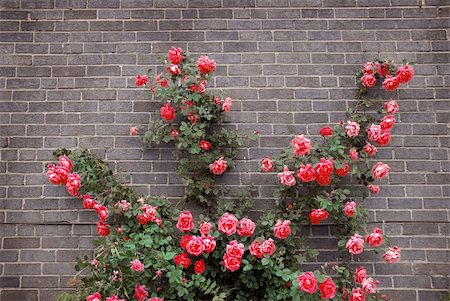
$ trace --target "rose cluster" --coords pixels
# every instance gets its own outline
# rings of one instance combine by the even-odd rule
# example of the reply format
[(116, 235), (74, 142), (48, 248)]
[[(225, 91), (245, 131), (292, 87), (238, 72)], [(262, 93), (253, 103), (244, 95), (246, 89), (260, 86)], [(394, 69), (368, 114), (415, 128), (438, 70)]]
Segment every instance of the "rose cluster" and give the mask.
[(71, 173), (73, 166), (72, 161), (65, 155), (63, 155), (58, 158), (58, 166), (51, 163), (47, 166), (48, 170), (47, 172), (47, 176), (50, 182), (55, 185), (65, 185), (67, 191), (70, 195), (74, 196), (78, 196), (78, 191), (81, 185), (80, 176), (76, 173)]
[(383, 88), (387, 91), (393, 91), (397, 89), (400, 85), (409, 82), (413, 78), (414, 74), (414, 70), (409, 64), (401, 65), (396, 65), (389, 61), (379, 61), (375, 62), (369, 62), (364, 65), (361, 72), (361, 77), (360, 81), (362, 86), (366, 88), (370, 88), (374, 87), (379, 79), (382, 80), (382, 84)]
[(305, 272), (299, 275), (297, 279), (298, 285), (299, 290), (303, 291), (309, 294), (314, 294), (319, 290), (321, 294), (321, 299), (333, 299), (335, 296), (337, 290), (336, 285), (330, 277), (327, 277), (319, 286), (319, 282), (313, 272)]

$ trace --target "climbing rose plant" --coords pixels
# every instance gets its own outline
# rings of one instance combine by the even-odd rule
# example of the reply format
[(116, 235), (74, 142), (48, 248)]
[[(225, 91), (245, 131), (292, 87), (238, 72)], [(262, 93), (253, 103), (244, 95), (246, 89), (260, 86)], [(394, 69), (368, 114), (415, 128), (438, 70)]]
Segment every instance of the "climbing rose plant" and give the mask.
[[(60, 300), (115, 301), (130, 300), (147, 301), (176, 300), (347, 300), (351, 301), (384, 300), (388, 297), (377, 292), (378, 281), (369, 276), (362, 265), (353, 272), (350, 267), (352, 256), (358, 256), (368, 247), (384, 253), (383, 258), (388, 264), (400, 261), (400, 251), (397, 246), (389, 247), (381, 229), (377, 227), (367, 232), (367, 213), (362, 202), (368, 193), (377, 194), (380, 189), (375, 183), (389, 175), (390, 167), (382, 162), (373, 163), (369, 159), (377, 154), (377, 148), (389, 144), (399, 105), (394, 99), (387, 100), (378, 111), (378, 116), (364, 112), (377, 104), (364, 97), (367, 90), (381, 84), (388, 91), (386, 80), (405, 83), (413, 77), (413, 70), (409, 64), (398, 66), (386, 59), (366, 64), (357, 76), (361, 84), (358, 103), (355, 109), (349, 111), (349, 119), (333, 127), (325, 126), (320, 131), (323, 141), (318, 143), (303, 135), (295, 136), (288, 147), (275, 158), (265, 157), (261, 163), (261, 172), (272, 173), (278, 184), (275, 194), (279, 206), (262, 214), (259, 219), (253, 220), (249, 214), (253, 205), (252, 186), (236, 194), (233, 202), (221, 200), (219, 191), (211, 193), (203, 185), (186, 191), (186, 200), (195, 200), (207, 205), (206, 213), (195, 217), (189, 210), (178, 210), (165, 198), (137, 197), (133, 190), (118, 181), (108, 166), (87, 150), (70, 151), (65, 149), (54, 151), (59, 161), (48, 165), (48, 178), (52, 184), (65, 186), (68, 193), (80, 199), (86, 209), (95, 211), (98, 216), (97, 230), (101, 238), (94, 241), (95, 247), (94, 258), (78, 259), (76, 267), (80, 274), (86, 269), (91, 269), (88, 276), (76, 276), (72, 282), (78, 286), (76, 293), (60, 295)], [(144, 133), (143, 140), (155, 143), (174, 140), (179, 157), (203, 164), (201, 169), (180, 174), (188, 183), (195, 175), (212, 184), (216, 176), (223, 174), (232, 163), (234, 155), (225, 151), (232, 143), (220, 144), (222, 137), (208, 132), (212, 125), (220, 120), (224, 112), (228, 112), (230, 102), (217, 100), (213, 95), (206, 96), (205, 85), (216, 67), (215, 62), (202, 55), (193, 66), (186, 53), (177, 48), (172, 48), (167, 55), (170, 78), (174, 86), (170, 87), (167, 78), (161, 74), (155, 77), (155, 83), (163, 89), (156, 96), (169, 99), (160, 109), (161, 119), (149, 124), (153, 131)], [(319, 253), (309, 248), (300, 234), (301, 226), (307, 224), (317, 225), (327, 220), (333, 221), (338, 231), (338, 244), (342, 257), (338, 262), (325, 264), (314, 270), (303, 271), (302, 263), (313, 260)], [(148, 75), (138, 75), (135, 80), (138, 86), (148, 86)], [(373, 75), (376, 83), (368, 87), (366, 75)], [(133, 127), (129, 133), (136, 136), (140, 129)], [(243, 137), (236, 134), (233, 141), (241, 141)], [(149, 85), (150, 91), (157, 91), (154, 85)], [(182, 106), (190, 101), (189, 110)], [(165, 123), (180, 118), (178, 123)], [(193, 130), (202, 132), (193, 136)], [(196, 198), (195, 193), (201, 194), (202, 198)], [(365, 111), (359, 112), (358, 107), (363, 107)]]

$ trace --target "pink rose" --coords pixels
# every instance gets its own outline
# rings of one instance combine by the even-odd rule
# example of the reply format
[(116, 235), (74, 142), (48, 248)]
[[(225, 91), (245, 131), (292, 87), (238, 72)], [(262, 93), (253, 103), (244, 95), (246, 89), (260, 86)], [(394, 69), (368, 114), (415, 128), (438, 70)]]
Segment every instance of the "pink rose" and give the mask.
[(238, 220), (234, 215), (227, 212), (223, 214), (220, 218), (218, 222), (218, 231), (229, 236), (235, 233), (237, 228), (238, 222)]
[(325, 177), (330, 177), (334, 170), (333, 159), (334, 158), (325, 159), (327, 158), (321, 158), (319, 163), (316, 164), (315, 169), (316, 173), (320, 176)]
[(181, 73), (181, 71), (178, 65), (174, 64), (171, 64), (167, 69), (169, 72), (170, 73), (174, 75), (180, 75)]
[(397, 77), (393, 77), (390, 75), (386, 75), (385, 79), (382, 84), (383, 88), (387, 91), (394, 91), (399, 87), (400, 83), (399, 78)]
[(290, 169), (286, 166), (284, 166), (284, 171), (279, 173), (278, 172), (278, 177), (281, 183), (282, 184), (286, 186), (294, 186), (296, 183), (296, 181), (293, 175), (293, 172), (289, 170)]
[(99, 292), (95, 292), (94, 294), (90, 295), (86, 298), (86, 301), (102, 301), (102, 298)]
[(205, 247), (204, 248), (203, 240), (202, 238), (197, 236), (193, 236), (186, 246), (186, 250), (190, 255), (197, 256), (201, 255), (204, 251)]
[(319, 133), (324, 137), (331, 137), (333, 133), (333, 131), (331, 127), (327, 126), (322, 128), (321, 128)]
[(192, 215), (189, 211), (185, 211), (181, 213), (180, 212), (176, 226), (179, 230), (184, 231), (191, 231), (194, 227), (194, 220)]
[(291, 229), (290, 224), (291, 226), (291, 222), (290, 220), (280, 221), (282, 220), (277, 220), (277, 222), (274, 227), (273, 232), (274, 232), (274, 236), (279, 239), (284, 239), (288, 238), (291, 234)]
[(296, 174), (299, 179), (303, 182), (310, 182), (315, 180), (316, 178), (316, 173), (311, 164), (309, 164), (309, 163), (305, 165), (303, 164), (300, 165), (300, 169), (298, 170)]
[(362, 289), (360, 288), (353, 288), (349, 299), (348, 301), (365, 301), (366, 299), (366, 297)]
[(160, 114), (163, 119), (167, 121), (172, 121), (175, 117), (175, 110), (171, 105), (170, 103), (166, 103), (160, 110)]
[(222, 105), (221, 104), (221, 101), (219, 97), (215, 96), (213, 98), (213, 102), (218, 106)]
[(385, 62), (381, 63), (381, 64), (377, 62), (375, 65), (376, 65), (378, 74), (381, 76), (385, 76), (389, 74), (390, 70), (390, 64), (387, 62)]
[(373, 74), (374, 72), (375, 66), (373, 62), (368, 62), (363, 66), (362, 70), (364, 74)]
[(131, 269), (137, 272), (142, 272), (144, 269), (144, 264), (138, 259), (136, 259), (131, 262)]
[(186, 269), (190, 266), (191, 262), (191, 261), (189, 258), (187, 253), (181, 253), (177, 255), (173, 258), (175, 265), (182, 265), (184, 269)]
[(265, 172), (271, 172), (273, 169), (274, 163), (270, 158), (266, 157), (262, 160), (261, 167), (261, 169)]
[(139, 301), (143, 301), (148, 297), (148, 293), (145, 285), (136, 284), (135, 287), (135, 292), (133, 296), (133, 297)]
[(226, 247), (226, 252), (225, 252), (228, 256), (233, 257), (242, 258), (243, 255), (245, 251), (245, 248), (243, 244), (238, 242), (237, 240), (232, 240), (234, 241), (230, 241)]
[(254, 222), (251, 220), (247, 218), (242, 218), (237, 229), (237, 233), (241, 236), (243, 236), (250, 237), (253, 233), (255, 229), (256, 226)]
[(62, 184), (66, 184), (67, 178), (67, 177), (69, 173), (68, 169), (62, 166), (56, 166), (52, 164), (50, 164), (46, 167), (48, 167), (47, 177), (52, 184), (57, 185)]
[(204, 93), (206, 90), (205, 84), (202, 83), (198, 85), (197, 90), (200, 94)]
[(352, 217), (356, 212), (356, 203), (353, 201), (346, 203), (343, 210), (345, 215), (348, 217)]
[(101, 221), (105, 221), (107, 219), (108, 215), (108, 208), (100, 204), (95, 204), (94, 207), (95, 211), (97, 212), (98, 216)]
[(413, 78), (414, 74), (414, 69), (409, 65), (405, 65), (398, 68), (396, 74), (401, 84), (402, 83), (406, 83), (410, 81)]
[(227, 269), (231, 272), (233, 272), (239, 269), (242, 262), (242, 258), (238, 257), (234, 257), (230, 256), (227, 254), (226, 253), (223, 257), (223, 263), (226, 268)]
[(367, 273), (366, 269), (362, 266), (360, 266), (355, 272), (354, 274), (355, 282), (360, 284), (366, 279)]
[(180, 48), (172, 47), (171, 50), (168, 51), (168, 53), (167, 57), (170, 62), (177, 65), (181, 63), (182, 62), (184, 58), (182, 53), (182, 49)]
[(388, 145), (390, 143), (391, 139), (391, 132), (389, 131), (383, 131), (380, 136), (376, 141), (378, 145), (383, 146)]
[(153, 297), (147, 300), (148, 301), (165, 301), (161, 298), (157, 297)]
[(362, 283), (362, 287), (365, 293), (368, 294), (372, 294), (376, 293), (377, 285), (381, 282), (377, 281), (374, 281), (372, 277), (368, 278), (366, 278)]
[(395, 119), (393, 115), (386, 115), (381, 119), (380, 123), (381, 129), (385, 131), (390, 130), (392, 129), (395, 123)]
[(359, 135), (360, 129), (360, 125), (356, 122), (349, 120), (348, 119), (347, 124), (345, 127), (346, 132), (348, 137), (353, 138), (357, 137)]
[(385, 111), (389, 114), (393, 114), (397, 112), (398, 112), (399, 107), (397, 102), (391, 98), (390, 100), (384, 103), (384, 107)]
[(216, 245), (216, 242), (213, 236), (208, 235), (207, 237), (203, 237), (203, 242), (205, 249), (205, 253), (209, 254), (211, 252), (215, 249)]
[(170, 133), (171, 137), (172, 136), (174, 140), (178, 138), (179, 134), (179, 132), (177, 130), (173, 129), (172, 129)]
[(96, 201), (94, 199), (93, 200), (89, 194), (85, 194), (83, 198), (83, 205), (85, 209), (93, 209), (96, 204)]
[(314, 225), (315, 225), (319, 224), (322, 220), (326, 220), (329, 216), (329, 214), (326, 210), (322, 209), (313, 209), (310, 213), (309, 215), (311, 223)]
[(390, 248), (384, 253), (383, 257), (386, 262), (391, 264), (399, 262), (400, 258), (400, 251), (398, 247), (396, 246), (392, 247), (394, 248)]
[(135, 85), (138, 86), (142, 86), (147, 84), (148, 80), (148, 76), (146, 75), (137, 75), (135, 78)]
[(138, 134), (138, 127), (131, 127), (130, 130), (130, 135), (134, 135), (133, 136)]
[(389, 176), (388, 175), (390, 168), (387, 164), (383, 164), (382, 162), (378, 162), (373, 166), (372, 171), (372, 175), (374, 179), (381, 179), (387, 176)]
[(324, 282), (323, 282), (319, 285), (319, 289), (321, 293), (321, 298), (324, 299), (331, 299), (335, 297), (336, 290), (336, 285), (330, 277), (327, 277)]
[(263, 254), (261, 247), (261, 243), (257, 240), (255, 240), (250, 244), (249, 249), (250, 254), (254, 256), (256, 258), (260, 259), (264, 257), (264, 252)]
[(357, 234), (354, 234), (349, 240), (346, 244), (346, 248), (348, 249), (351, 254), (359, 254), (363, 252), (364, 246), (364, 241), (361, 235)]
[(207, 236), (212, 229), (212, 225), (211, 223), (202, 221), (199, 228), (199, 231), (202, 235)]
[(214, 174), (219, 175), (225, 172), (227, 168), (227, 161), (225, 161), (223, 157), (220, 157), (220, 158), (209, 165), (210, 171)]
[(129, 202), (125, 200), (121, 200), (121, 201), (116, 203), (115, 206), (116, 209), (119, 208), (123, 211), (125, 212), (128, 211), (131, 205), (131, 203), (129, 203)]
[(67, 192), (73, 196), (77, 196), (78, 194), (78, 189), (79, 189), (81, 185), (81, 181), (80, 176), (76, 173), (70, 173), (67, 175), (66, 188)]
[(378, 247), (382, 245), (383, 239), (382, 231), (380, 228), (376, 227), (373, 230), (373, 232), (371, 234), (366, 236), (366, 242), (370, 244), (369, 245), (373, 247)]
[(66, 155), (63, 155), (58, 157), (58, 164), (66, 169), (70, 172), (71, 171), (73, 167), (73, 163), (71, 161)]
[(359, 154), (357, 150), (355, 148), (351, 148), (353, 149), (350, 149), (349, 155), (352, 160), (354, 160), (358, 159)]
[(272, 256), (276, 251), (276, 246), (272, 238), (269, 239), (264, 241), (261, 245), (261, 250), (264, 255)]
[(108, 236), (110, 233), (110, 226), (106, 224), (102, 221), (98, 221), (100, 222), (97, 222), (97, 232), (98, 232), (100, 236)]
[(230, 97), (226, 97), (223, 102), (222, 106), (222, 110), (225, 112), (230, 112), (232, 103), (232, 99)]
[(297, 279), (299, 287), (299, 290), (306, 292), (310, 294), (314, 294), (318, 289), (318, 281), (317, 279), (312, 272), (304, 272), (303, 274), (299, 275), (298, 279)]
[(206, 74), (212, 72), (214, 72), (216, 68), (216, 62), (213, 60), (208, 58), (208, 56), (200, 56), (198, 60), (197, 61), (197, 66), (199, 70), (202, 74)]
[(303, 156), (309, 153), (311, 149), (311, 140), (307, 138), (304, 137), (304, 135), (299, 135), (294, 137), (291, 141), (291, 145), (293, 148), (294, 154), (298, 157)]
[(377, 81), (375, 75), (373, 74), (365, 73), (361, 78), (361, 83), (363, 86), (367, 88), (371, 88), (375, 86)]
[(378, 139), (382, 132), (382, 129), (380, 125), (376, 125), (372, 123), (366, 130), (368, 134), (368, 139), (372, 141), (376, 141)]
[(373, 184), (369, 185), (368, 184), (368, 188), (373, 195), (374, 193), (374, 195), (379, 193), (380, 189), (380, 187), (376, 185), (371, 185)]
[(200, 148), (205, 151), (208, 151), (211, 147), (211, 143), (209, 141), (201, 140), (199, 143)]
[(106, 301), (127, 301), (124, 299), (119, 299), (119, 297), (115, 295), (113, 295), (111, 296), (106, 298)]
[(368, 156), (372, 156), (376, 155), (377, 151), (377, 148), (373, 145), (368, 142), (366, 142), (366, 144), (363, 148), (365, 152), (366, 152)]

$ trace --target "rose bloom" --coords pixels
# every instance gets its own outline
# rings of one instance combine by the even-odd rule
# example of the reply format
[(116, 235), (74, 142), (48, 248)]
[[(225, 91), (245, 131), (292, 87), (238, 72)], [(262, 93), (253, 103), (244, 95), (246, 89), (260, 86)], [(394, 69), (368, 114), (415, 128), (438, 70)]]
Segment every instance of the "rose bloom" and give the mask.
[(222, 106), (222, 110), (225, 112), (230, 112), (231, 107), (232, 103), (232, 99), (230, 97), (226, 97), (223, 102)]
[(136, 86), (142, 86), (147, 84), (148, 80), (148, 76), (146, 75), (137, 75), (135, 78), (135, 82)]
[(119, 297), (115, 295), (113, 295), (111, 296), (106, 298), (106, 301), (127, 301), (124, 299), (119, 299)]
[(297, 279), (299, 287), (299, 290), (306, 292), (310, 294), (313, 294), (317, 291), (318, 287), (318, 283), (317, 279), (312, 272), (304, 272), (303, 274), (299, 275), (298, 279)]
[(363, 252), (364, 248), (364, 241), (361, 235), (357, 234), (354, 234), (349, 240), (346, 244), (346, 248), (348, 249), (351, 254), (359, 254)]
[(316, 178), (316, 173), (311, 164), (309, 164), (309, 163), (305, 165), (303, 164), (300, 165), (300, 169), (298, 170), (296, 174), (299, 179), (303, 182), (310, 182), (315, 180)]
[(205, 247), (204, 248), (203, 240), (202, 238), (197, 236), (193, 236), (186, 246), (186, 250), (190, 255), (197, 256), (201, 255), (204, 251)]
[(329, 216), (329, 214), (326, 210), (322, 209), (313, 209), (310, 213), (309, 215), (311, 223), (314, 225), (315, 225), (319, 224), (322, 220), (326, 220)]
[(355, 272), (354, 274), (355, 282), (360, 284), (366, 279), (367, 273), (366, 269), (362, 266), (360, 266)]
[(265, 172), (271, 172), (273, 169), (274, 163), (270, 158), (266, 157), (262, 160), (261, 165), (261, 169)]
[(206, 267), (205, 263), (203, 259), (200, 260), (195, 262), (194, 265), (194, 272), (197, 274), (201, 274), (205, 271)]
[(400, 251), (398, 247), (396, 246), (392, 247), (394, 248), (389, 248), (384, 254), (383, 256), (384, 260), (388, 263), (395, 263), (399, 262), (400, 258)]
[(327, 126), (322, 128), (321, 127), (320, 134), (324, 137), (331, 137), (333, 133), (333, 131), (331, 127)]
[(388, 145), (390, 143), (391, 139), (391, 132), (389, 131), (383, 131), (379, 138), (378, 137), (377, 141), (376, 141), (378, 145), (383, 146)]
[(335, 172), (338, 176), (343, 177), (344, 177), (348, 174), (349, 170), (349, 166), (346, 162), (343, 168), (336, 169)]
[(209, 165), (210, 171), (214, 174), (219, 175), (225, 172), (227, 168), (227, 161), (225, 161), (223, 157), (220, 157), (220, 158)]
[(235, 233), (237, 228), (238, 223), (238, 219), (232, 214), (225, 212), (220, 218), (218, 222), (218, 231), (229, 236)]
[(185, 211), (181, 213), (180, 214), (178, 218), (176, 226), (179, 230), (184, 231), (191, 231), (194, 227), (194, 220), (192, 215), (189, 211)]
[(363, 67), (362, 69), (363, 73), (368, 74), (373, 74), (375, 65), (374, 64), (373, 62), (367, 62)]
[(167, 69), (171, 74), (176, 75), (180, 75), (181, 73), (181, 71), (178, 65), (174, 64), (171, 64)]
[(133, 297), (139, 301), (143, 301), (148, 297), (148, 293), (145, 285), (136, 284), (135, 287), (135, 292), (133, 296)]
[(83, 198), (83, 205), (85, 209), (93, 209), (96, 203), (97, 202), (93, 199), (91, 197), (89, 194), (85, 194)]
[[(125, 200), (121, 200), (121, 201), (115, 204), (115, 208), (120, 208), (125, 212), (128, 211), (131, 205), (131, 203), (130, 203)], [(117, 207), (116, 206), (117, 204)]]
[(138, 259), (136, 259), (131, 262), (131, 269), (137, 272), (142, 272), (144, 269), (144, 264)]
[(387, 115), (383, 117), (380, 122), (380, 127), (381, 125), (382, 130), (386, 131), (392, 129), (394, 125), (396, 120), (395, 119), (393, 115)]
[(242, 262), (242, 259), (239, 257), (234, 257), (230, 256), (227, 254), (226, 253), (223, 257), (223, 263), (226, 268), (227, 269), (231, 272), (233, 272), (239, 269)]
[(374, 179), (381, 179), (387, 176), (389, 176), (388, 175), (390, 168), (387, 164), (383, 164), (382, 162), (378, 162), (373, 166), (372, 171), (372, 175)]
[(61, 166), (56, 166), (50, 163), (47, 167), (48, 167), (47, 176), (51, 183), (55, 185), (64, 184), (66, 184), (67, 178), (69, 171), (65, 168)]
[(326, 186), (330, 185), (331, 181), (331, 177), (329, 176), (323, 176), (317, 175), (316, 178), (317, 183), (321, 186)]
[(399, 78), (397, 77), (393, 77), (390, 75), (386, 75), (385, 79), (382, 84), (383, 88), (387, 91), (394, 91), (399, 87), (400, 83)]
[(100, 204), (95, 204), (94, 207), (95, 211), (97, 212), (98, 216), (101, 221), (105, 221), (107, 219), (108, 215), (108, 208)]
[(102, 298), (99, 292), (95, 292), (94, 294), (87, 296), (86, 301), (102, 301)]
[(261, 250), (264, 255), (272, 256), (276, 251), (276, 246), (272, 238), (268, 238), (270, 239), (264, 241), (261, 245)]
[(174, 140), (178, 138), (179, 134), (179, 132), (177, 130), (173, 129), (172, 129), (170, 133), (171, 137), (172, 136)]
[(204, 93), (206, 90), (206, 88), (204, 84), (202, 83), (198, 85), (197, 90), (200, 94)]
[(260, 259), (264, 257), (264, 252), (263, 254), (261, 247), (261, 243), (257, 240), (255, 240), (250, 244), (249, 249), (250, 254), (254, 256), (255, 258), (259, 258)]
[(378, 74), (381, 76), (386, 76), (390, 71), (390, 66), (388, 62), (384, 62), (380, 64), (380, 63), (377, 62), (375, 65), (376, 65)]
[(296, 183), (296, 181), (293, 175), (293, 172), (289, 170), (289, 169), (285, 164), (284, 169), (284, 171), (279, 173), (278, 172), (278, 177), (281, 183), (282, 184), (286, 186), (294, 186)]
[(366, 128), (366, 132), (368, 133), (368, 139), (372, 141), (376, 141), (378, 139), (382, 132), (382, 129), (380, 125), (376, 125), (372, 123), (369, 127)]
[(101, 221), (97, 222), (97, 230), (100, 236), (108, 236), (110, 233), (110, 226)]
[(397, 102), (391, 98), (390, 100), (384, 103), (384, 107), (385, 111), (389, 114), (393, 114), (397, 112), (398, 112), (399, 107)]
[(414, 74), (414, 70), (411, 66), (407, 65), (405, 65), (398, 68), (396, 74), (401, 84), (402, 83), (406, 83), (410, 81), (413, 78)]
[(321, 297), (322, 299), (326, 299), (326, 298), (330, 299), (334, 298), (336, 291), (336, 286), (332, 279), (329, 277), (327, 277), (324, 282), (323, 282), (319, 285), (319, 289), (321, 293)]
[(182, 49), (180, 48), (172, 47), (168, 52), (167, 58), (172, 64), (176, 64), (177, 65), (181, 63), (184, 58), (182, 53)]
[(211, 147), (211, 143), (207, 141), (203, 140), (202, 139), (199, 143), (200, 148), (205, 151), (208, 151)]
[(226, 247), (226, 254), (231, 257), (242, 257), (245, 251), (245, 248), (243, 244), (238, 242), (237, 240), (232, 240), (234, 241), (230, 241)]
[(206, 74), (212, 72), (214, 72), (216, 68), (216, 62), (213, 60), (208, 58), (208, 56), (200, 56), (197, 61), (197, 66), (199, 70), (202, 74)]
[(293, 148), (294, 154), (298, 157), (303, 156), (309, 153), (311, 149), (311, 140), (307, 138), (304, 137), (304, 135), (299, 135), (294, 137), (291, 141), (291, 145)]
[(147, 300), (149, 301), (165, 301), (161, 298), (157, 297), (153, 297), (149, 299)]
[(190, 266), (191, 262), (191, 261), (189, 258), (187, 253), (181, 253), (177, 255), (172, 259), (174, 259), (175, 265), (182, 265), (184, 269), (186, 269)]
[(359, 159), (358, 158), (359, 154), (357, 150), (354, 148), (352, 148), (349, 153), (350, 158), (353, 160)]
[(359, 135), (360, 129), (360, 125), (356, 122), (349, 120), (348, 119), (347, 124), (345, 127), (346, 132), (348, 137), (353, 138), (357, 137)]
[(372, 294), (376, 293), (376, 291), (377, 285), (381, 282), (377, 281), (374, 281), (372, 277), (365, 279), (362, 283), (362, 287), (365, 293), (368, 294)]
[(73, 196), (77, 196), (78, 194), (78, 189), (79, 189), (81, 185), (81, 181), (80, 176), (76, 173), (70, 173), (67, 175), (66, 188), (67, 192)]
[(334, 158), (325, 159), (327, 158), (321, 158), (319, 163), (316, 164), (315, 169), (316, 173), (321, 176), (323, 177), (327, 177), (331, 175), (334, 170), (333, 159)]
[(369, 88), (371, 88), (375, 86), (377, 81), (375, 76), (374, 74), (370, 74), (366, 73), (361, 78), (361, 83), (364, 87)]
[(365, 301), (366, 299), (366, 297), (363, 290), (360, 288), (353, 288), (349, 299), (348, 301)]
[(377, 148), (373, 145), (368, 142), (366, 142), (366, 144), (363, 148), (365, 152), (366, 152), (368, 156), (372, 156), (376, 155), (377, 151)]
[(380, 187), (376, 185), (368, 185), (368, 188), (372, 194), (378, 194), (380, 190)]
[(203, 235), (207, 236), (211, 230), (212, 229), (212, 225), (211, 223), (202, 221), (199, 228), (199, 232)]
[(180, 247), (183, 249), (186, 249), (186, 246), (188, 243), (192, 238), (192, 236), (188, 234), (185, 234), (181, 239), (180, 243)]
[(247, 218), (242, 218), (237, 229), (237, 233), (241, 236), (243, 236), (250, 237), (253, 233), (255, 229), (256, 226), (254, 222), (251, 220)]
[(73, 163), (71, 161), (66, 155), (63, 155), (58, 157), (58, 164), (62, 167), (63, 167), (69, 171), (71, 171), (73, 167)]
[(213, 102), (218, 106), (222, 105), (221, 104), (221, 101), (219, 97), (215, 96), (213, 98)]
[(131, 127), (130, 130), (130, 135), (134, 135), (133, 136), (138, 134), (138, 128), (136, 127)]
[(291, 226), (291, 222), (290, 220), (280, 221), (282, 220), (277, 220), (273, 230), (274, 234), (275, 237), (279, 239), (284, 239), (288, 238), (291, 234), (291, 229), (290, 224)]
[(366, 242), (370, 244), (369, 245), (373, 247), (378, 247), (382, 245), (383, 239), (382, 231), (380, 228), (376, 227), (373, 230), (373, 232), (371, 234), (366, 236)]
[(356, 203), (353, 201), (346, 203), (343, 210), (345, 215), (348, 217), (352, 217), (356, 212)]
[(215, 249), (216, 245), (216, 242), (213, 236), (208, 235), (205, 239), (205, 237), (201, 238), (203, 239), (203, 243), (205, 247), (205, 251), (207, 254), (211, 252)]
[(171, 105), (170, 103), (166, 103), (160, 110), (160, 114), (163, 119), (167, 121), (172, 121), (175, 117), (175, 110)]

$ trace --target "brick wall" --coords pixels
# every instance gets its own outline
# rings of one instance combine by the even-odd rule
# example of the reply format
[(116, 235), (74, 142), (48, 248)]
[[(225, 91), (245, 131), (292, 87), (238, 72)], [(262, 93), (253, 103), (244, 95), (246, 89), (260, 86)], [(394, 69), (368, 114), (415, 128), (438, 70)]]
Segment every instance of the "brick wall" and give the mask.
[[(242, 150), (242, 161), (236, 170), (222, 180), (234, 186), (254, 182), (258, 185), (259, 210), (270, 205), (274, 178), (257, 174), (257, 162), (264, 156), (278, 153), (280, 145), (286, 145), (293, 134), (315, 135), (322, 124), (337, 122), (352, 103), (355, 93), (355, 72), (366, 61), (379, 57), (388, 56), (399, 61), (404, 58), (416, 62), (416, 76), (407, 89), (399, 91), (401, 111), (391, 147), (383, 148), (378, 157), (393, 167), (388, 186), (383, 185), (380, 195), (367, 201), (372, 219), (390, 233), (393, 242), (402, 248), (403, 262), (394, 266), (382, 264), (379, 256), (366, 255), (366, 268), (378, 276), (386, 292), (403, 300), (433, 301), (447, 298), (449, 249), (449, 107), (449, 16), (450, 8), (446, 0), (112, 0), (0, 0), (0, 209), (0, 297), (1, 301), (24, 300), (52, 300), (57, 293), (67, 288), (67, 281), (73, 273), (74, 257), (91, 253), (91, 239), (95, 232), (92, 213), (81, 210), (80, 202), (69, 198), (62, 188), (49, 186), (43, 172), (56, 147), (90, 147), (117, 169), (122, 168), (132, 174), (131, 182), (138, 192), (156, 195), (163, 194), (175, 198), (182, 195), (183, 189), (173, 172), (175, 164), (167, 148), (142, 151), (139, 139), (128, 136), (130, 126), (145, 123), (160, 104), (149, 100), (133, 87), (133, 75), (157, 64), (157, 57), (174, 44), (193, 53), (207, 53), (219, 63), (215, 85), (234, 98), (231, 126), (244, 131), (258, 129), (263, 135), (258, 143)], [(333, 248), (335, 243), (327, 227), (316, 227), (311, 234), (320, 238), (318, 245), (323, 249)]]

